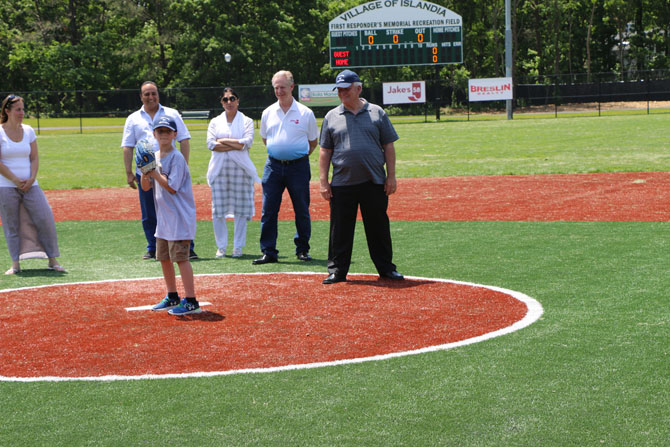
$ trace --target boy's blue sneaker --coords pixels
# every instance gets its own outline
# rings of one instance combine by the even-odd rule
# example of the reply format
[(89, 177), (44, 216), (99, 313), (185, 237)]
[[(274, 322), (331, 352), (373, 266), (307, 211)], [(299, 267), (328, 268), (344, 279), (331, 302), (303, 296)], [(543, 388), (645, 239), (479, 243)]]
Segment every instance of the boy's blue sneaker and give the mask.
[(195, 302), (187, 301), (184, 297), (179, 304), (179, 305), (169, 310), (168, 313), (171, 315), (185, 315), (203, 312), (199, 305), (199, 304), (196, 300)]
[(152, 308), (153, 311), (160, 311), (172, 309), (178, 306), (180, 303), (179, 299), (171, 299), (166, 295), (159, 303)]

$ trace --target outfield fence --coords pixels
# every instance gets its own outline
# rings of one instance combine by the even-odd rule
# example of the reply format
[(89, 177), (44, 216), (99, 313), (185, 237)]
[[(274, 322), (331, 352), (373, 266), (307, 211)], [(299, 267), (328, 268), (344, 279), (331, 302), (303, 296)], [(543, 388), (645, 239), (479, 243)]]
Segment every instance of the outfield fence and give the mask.
[[(565, 74), (554, 76), (523, 77), (515, 80), (513, 106), (516, 114), (532, 112), (552, 113), (556, 116), (563, 110), (576, 110), (599, 115), (613, 104), (621, 108), (651, 113), (654, 108), (664, 110), (669, 106), (663, 103), (670, 100), (670, 70), (654, 70), (621, 73)], [(79, 120), (79, 126), (69, 127), (81, 131), (92, 126), (85, 122), (92, 118), (125, 117), (141, 107), (139, 89), (108, 90), (38, 91), (14, 92), (0, 92), (3, 97), (11, 93), (25, 97), (28, 115), (37, 121), (37, 129), (39, 133), (42, 120), (46, 118), (74, 118)], [(423, 117), (423, 122), (429, 119), (460, 115), (468, 120), (472, 116), (505, 113), (505, 101), (479, 102), (469, 103), (467, 85), (455, 85), (451, 79), (426, 79), (426, 104), (399, 104), (384, 107), (389, 114), (396, 117)], [(204, 123), (222, 112), (220, 101), (222, 87), (189, 87), (160, 89), (161, 103), (177, 109), (185, 115)], [(240, 110), (255, 120), (259, 120), (263, 109), (276, 100), (270, 85), (257, 86), (233, 86), (241, 98)], [(364, 86), (362, 96), (374, 103), (383, 104), (382, 82)], [(331, 107), (313, 107), (316, 117), (323, 117)]]

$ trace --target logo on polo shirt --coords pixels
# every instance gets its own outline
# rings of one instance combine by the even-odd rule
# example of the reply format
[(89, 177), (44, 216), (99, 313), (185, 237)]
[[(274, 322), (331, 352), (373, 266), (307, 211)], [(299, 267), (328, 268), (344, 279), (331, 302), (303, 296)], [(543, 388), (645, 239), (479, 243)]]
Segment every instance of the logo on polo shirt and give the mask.
[(299, 124), (299, 119), (294, 119), (296, 120), (291, 120), (289, 121), (297, 125)]

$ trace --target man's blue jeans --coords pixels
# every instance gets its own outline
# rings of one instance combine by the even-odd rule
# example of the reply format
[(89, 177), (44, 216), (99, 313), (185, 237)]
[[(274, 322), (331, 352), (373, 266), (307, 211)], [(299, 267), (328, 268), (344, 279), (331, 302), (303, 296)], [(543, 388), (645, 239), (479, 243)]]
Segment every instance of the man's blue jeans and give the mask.
[(309, 242), (311, 235), (311, 223), (309, 210), (310, 200), (309, 182), (311, 175), (309, 158), (306, 156), (289, 164), (285, 164), (270, 157), (266, 160), (262, 181), (263, 196), (262, 207), (260, 246), (262, 253), (276, 257), (279, 252), (276, 248), (278, 215), (284, 190), (288, 190), (294, 210), (296, 231), (294, 238), (296, 253), (309, 252), (310, 247)]
[(154, 201), (153, 189), (149, 189), (148, 191), (143, 191), (141, 185), (141, 175), (136, 175), (137, 181), (137, 185), (139, 192), (139, 199), (141, 211), (141, 220), (147, 243), (147, 251), (155, 252), (156, 248), (156, 244), (155, 233), (157, 224), (157, 220)]

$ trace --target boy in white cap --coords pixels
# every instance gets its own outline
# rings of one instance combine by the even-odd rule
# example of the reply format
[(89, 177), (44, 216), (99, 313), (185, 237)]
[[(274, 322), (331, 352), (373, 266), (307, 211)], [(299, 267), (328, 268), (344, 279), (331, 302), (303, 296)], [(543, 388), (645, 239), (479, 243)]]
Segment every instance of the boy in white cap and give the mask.
[[(153, 132), (160, 148), (156, 155), (157, 168), (141, 176), (141, 188), (146, 191), (153, 187), (157, 218), (156, 237), (156, 259), (160, 261), (168, 293), (163, 300), (152, 308), (156, 311), (168, 310), (170, 315), (184, 315), (202, 312), (199, 304), (195, 297), (195, 292), (193, 271), (189, 259), (190, 243), (195, 238), (196, 226), (196, 212), (189, 169), (184, 157), (179, 151), (173, 150), (173, 142), (177, 134), (176, 124), (170, 117), (164, 116), (154, 123)], [(183, 300), (178, 297), (175, 272), (173, 263), (177, 263), (181, 276), (185, 294)]]

